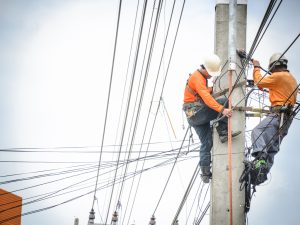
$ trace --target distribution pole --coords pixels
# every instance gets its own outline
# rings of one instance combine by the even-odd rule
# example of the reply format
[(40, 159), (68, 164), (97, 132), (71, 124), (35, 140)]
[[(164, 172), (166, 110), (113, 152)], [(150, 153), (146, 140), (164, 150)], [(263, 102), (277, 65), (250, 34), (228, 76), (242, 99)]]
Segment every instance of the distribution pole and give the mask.
[[(245, 215), (244, 211), (245, 199), (244, 191), (240, 191), (239, 178), (244, 167), (243, 163), (244, 157), (245, 135), (244, 137), (245, 125), (245, 117), (244, 113), (235, 111), (231, 119), (229, 119), (229, 135), (232, 131), (242, 131), (242, 134), (232, 139), (230, 135), (227, 143), (221, 144), (215, 131), (214, 134), (214, 145), (212, 155), (212, 169), (213, 175), (212, 179), (211, 192), (210, 225), (245, 225)], [(230, 93), (231, 86), (236, 80), (240, 72), (236, 55), (236, 49), (239, 48), (245, 49), (246, 45), (246, 30), (247, 0), (217, 0), (215, 18), (215, 53), (221, 58), (224, 65), (222, 72), (225, 75), (219, 79), (220, 84), (214, 91), (218, 92), (224, 89), (228, 88)], [(244, 97), (244, 86), (240, 87), (234, 89), (229, 99), (229, 103), (234, 106), (238, 102)], [(240, 82), (245, 80), (244, 76), (241, 76)], [(242, 101), (239, 106), (244, 106), (244, 102)]]

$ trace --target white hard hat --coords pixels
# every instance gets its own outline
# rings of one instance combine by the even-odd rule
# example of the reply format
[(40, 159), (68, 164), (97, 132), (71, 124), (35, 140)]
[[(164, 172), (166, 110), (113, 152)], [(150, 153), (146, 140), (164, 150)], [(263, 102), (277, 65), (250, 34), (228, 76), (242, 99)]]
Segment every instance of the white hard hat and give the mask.
[(213, 55), (209, 55), (204, 58), (203, 65), (207, 71), (211, 76), (219, 76), (220, 74), (220, 68), (221, 62), (220, 57), (215, 54), (211, 54)]
[(269, 69), (274, 65), (272, 64), (277, 65), (283, 65), (287, 66), (288, 59), (283, 55), (281, 58), (281, 55), (283, 54), (279, 53), (275, 53), (270, 57), (269, 64)]

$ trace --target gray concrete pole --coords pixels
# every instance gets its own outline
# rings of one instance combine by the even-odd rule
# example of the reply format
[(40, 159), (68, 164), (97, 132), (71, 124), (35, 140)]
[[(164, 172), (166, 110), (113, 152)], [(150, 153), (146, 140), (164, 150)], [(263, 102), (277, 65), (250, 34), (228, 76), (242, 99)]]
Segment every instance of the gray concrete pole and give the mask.
[[(245, 198), (244, 191), (239, 190), (240, 185), (238, 181), (244, 167), (243, 163), (244, 157), (245, 135), (244, 137), (245, 125), (245, 118), (244, 113), (234, 111), (231, 121), (233, 131), (242, 131), (242, 134), (232, 139), (231, 149), (232, 154), (228, 156), (228, 149), (230, 149), (227, 143), (221, 144), (218, 137), (218, 133), (214, 132), (214, 145), (212, 153), (212, 169), (213, 175), (212, 179), (211, 192), (210, 225), (245, 225), (245, 217), (244, 210)], [(246, 30), (247, 4), (246, 0), (221, 0), (217, 0), (215, 18), (215, 53), (221, 58), (223, 63), (228, 62), (221, 73), (226, 73), (219, 80), (214, 91), (217, 92), (228, 87), (228, 80), (229, 74), (232, 74), (232, 82), (233, 84), (241, 71), (237, 65), (239, 60), (236, 56), (236, 48), (246, 48)], [(244, 97), (245, 89), (244, 87), (235, 88), (232, 94), (232, 105), (234, 106)], [(239, 106), (244, 106), (244, 101), (240, 101)], [(244, 81), (244, 75), (242, 77), (239, 81)], [(232, 177), (228, 176), (231, 172)]]

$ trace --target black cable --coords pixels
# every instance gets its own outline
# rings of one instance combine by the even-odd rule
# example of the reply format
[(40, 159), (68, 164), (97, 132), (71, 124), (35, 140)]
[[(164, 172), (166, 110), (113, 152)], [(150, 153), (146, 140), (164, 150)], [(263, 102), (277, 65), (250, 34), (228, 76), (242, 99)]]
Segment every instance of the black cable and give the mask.
[[(20, 217), (20, 216), (24, 216), (29, 215), (31, 214), (40, 212), (53, 208), (64, 204), (75, 200), (85, 196), (94, 192), (95, 191), (90, 191), (86, 193), (85, 193), (67, 200), (57, 204), (50, 206), (46, 207), (31, 211), (24, 213), (23, 213), (19, 216), (19, 215), (8, 218), (0, 221), (0, 224), (2, 224), (9, 221)], [(165, 162), (165, 163), (161, 163), (157, 165), (151, 167), (144, 170), (139, 171), (142, 172), (144, 172), (149, 170), (150, 169), (158, 168), (159, 167), (165, 165), (172, 163), (167, 161)], [(15, 208), (15, 206), (9, 209), (7, 209), (4, 211), (10, 210)], [(99, 189), (98, 187), (97, 191)], [(180, 159), (179, 161), (181, 161)], [(166, 163), (167, 162), (167, 164)]]
[[(185, 4), (185, 0), (184, 0), (182, 6), (180, 16), (177, 27), (174, 40), (173, 43), (171, 53), (170, 55), (168, 64), (166, 74), (164, 79), (163, 86), (161, 91), (160, 98), (162, 97), (165, 83), (168, 73), (169, 68), (173, 53), (177, 37), (180, 24), (182, 17), (183, 12)], [(156, 111), (152, 128), (150, 132), (150, 136), (149, 140), (151, 140), (153, 132), (156, 119), (160, 103), (160, 101)], [(150, 113), (150, 109), (146, 120), (146, 124), (148, 124), (149, 117)], [(153, 93), (151, 102), (150, 107), (151, 110), (153, 100), (154, 98), (154, 93)], [(137, 196), (137, 191), (136, 191), (134, 196), (134, 200), (133, 200), (135, 203), (136, 194)], [(145, 128), (143, 136), (143, 141), (144, 139), (146, 130)], [(138, 187), (141, 179), (141, 176), (139, 178), (138, 185)], [(144, 160), (142, 167), (144, 167), (145, 162)], [(148, 144), (147, 149), (148, 151), (149, 146)], [(130, 216), (133, 208), (133, 207), (132, 208), (130, 214)], [(146, 154), (147, 156), (147, 151)]]
[(81, 167), (89, 165), (90, 165), (92, 164), (88, 164), (84, 165), (79, 165), (61, 168), (52, 169), (42, 170), (28, 172), (20, 173), (11, 174), (1, 175), (0, 178), (2, 178), (16, 176), (24, 175), (33, 174), (45, 172), (53, 171), (69, 168), (74, 168)]
[[(181, 151), (181, 147), (176, 157), (172, 167), (169, 175), (165, 184), (162, 192), (159, 199), (157, 204), (152, 214), (153, 215), (155, 215), (155, 213), (157, 209), (164, 194), (170, 179), (176, 164), (178, 158)], [(183, 139), (185, 139), (187, 135), (189, 129), (188, 128), (185, 134)]]
[(201, 222), (204, 217), (210, 206), (210, 202), (208, 202), (200, 217), (195, 225), (200, 225)]
[(249, 61), (251, 59), (255, 49), (257, 48), (257, 44), (259, 37), (260, 36), (263, 29), (272, 11), (277, 0), (271, 0), (269, 4), (265, 14), (258, 30), (255, 37), (249, 52), (249, 56), (247, 57), (247, 61)]
[[(6, 148), (2, 148), (1, 147), (0, 152), (19, 153), (94, 153), (99, 153), (99, 151), (89, 151), (85, 150), (81, 151), (73, 151), (53, 150), (50, 149), (81, 149), (98, 148), (102, 146), (61, 146), (59, 147), (20, 147)], [(169, 141), (166, 142), (160, 141), (156, 142), (146, 143), (140, 143), (132, 144), (136, 146), (147, 145), (153, 145), (160, 144), (169, 143)], [(120, 147), (120, 145), (105, 145), (102, 147)], [(111, 150), (103, 150), (103, 153), (112, 153), (115, 151)], [(182, 140), (171, 141), (177, 143), (175, 142), (181, 143)], [(123, 145), (123, 147), (127, 146), (128, 145)], [(152, 151), (150, 152), (154, 152), (156, 151)]]
[[(145, 0), (143, 7), (142, 17), (140, 26), (138, 40), (135, 57), (134, 63), (132, 76), (129, 89), (129, 93), (127, 101), (126, 111), (124, 119), (124, 123), (123, 123), (121, 139), (120, 144), (121, 142), (120, 146), (122, 146), (123, 141), (124, 137), (127, 120), (127, 118), (129, 110), (130, 102), (131, 98), (130, 98), (132, 91), (133, 87), (133, 83), (136, 69), (137, 65), (138, 55), (140, 47), (142, 34), (143, 33), (143, 29), (145, 17), (146, 8), (147, 4), (147, 0)], [(107, 222), (107, 221), (110, 209), (112, 198), (114, 192), (114, 188), (115, 186), (113, 184), (112, 188), (106, 216), (105, 221), (105, 225)], [(120, 157), (121, 149), (122, 148), (120, 147), (118, 155), (117, 164), (118, 165)], [(114, 178), (115, 180), (117, 173), (117, 169), (115, 172)]]
[[(191, 206), (191, 210), (189, 212), (188, 216), (187, 216), (185, 225), (187, 225), (191, 214), (193, 208), (197, 198), (198, 194), (200, 195), (201, 195), (204, 185), (205, 184), (201, 181), (200, 185), (198, 185), (198, 188), (194, 198)], [(200, 190), (200, 194), (199, 193)]]
[[(185, 2), (184, 0), (182, 7), (180, 15), (180, 17), (177, 28), (173, 44), (171, 53), (167, 69), (166, 75), (164, 81), (163, 88), (162, 86), (162, 91), (160, 97), (162, 97), (163, 90), (164, 86), (167, 76), (170, 64), (170, 63), (172, 56), (176, 40), (177, 36), (180, 23), (182, 16), (183, 11), (185, 3)], [(150, 139), (151, 139), (153, 131), (154, 126), (156, 119), (159, 106), (160, 105), (158, 105), (154, 120), (153, 126), (150, 134)], [(151, 102), (153, 102), (152, 100)], [(153, 96), (152, 97), (153, 99)], [(149, 114), (148, 115), (149, 117)]]
[[(153, 50), (156, 38), (157, 31), (158, 27), (161, 10), (162, 4), (163, 1), (159, 1), (158, 6), (158, 8), (156, 18), (154, 25), (153, 32), (151, 40), (150, 48), (149, 52), (148, 61), (147, 61), (145, 74), (141, 92), (140, 99), (138, 106), (136, 120), (134, 125), (130, 148), (130, 150), (128, 154), (128, 160), (130, 156), (130, 152), (132, 149), (132, 145), (135, 139), (135, 135), (137, 130), (137, 127), (139, 119), (142, 103), (144, 96), (145, 87), (147, 80), (149, 72), (149, 68), (152, 57)], [(121, 200), (121, 197), (123, 189), (124, 181), (123, 183), (122, 181), (121, 186), (119, 193), (118, 202)], [(126, 164), (124, 175), (125, 176), (128, 168)]]
[[(279, 5), (278, 3), (277, 7), (267, 25), (264, 29), (264, 31), (261, 36), (259, 40), (258, 40), (256, 45), (253, 50), (253, 54), (255, 52), (262, 39), (271, 23), (279, 8), (282, 2), (282, 0), (280, 0)], [(274, 8), (275, 3), (273, 6)]]
[(94, 200), (96, 196), (97, 185), (98, 181), (98, 177), (101, 165), (102, 153), (104, 141), (106, 127), (108, 112), (110, 100), (111, 91), (112, 81), (114, 70), (115, 58), (117, 46), (118, 36), (119, 27), (120, 19), (121, 12), (122, 0), (120, 0), (119, 3), (118, 15), (116, 32), (115, 37), (115, 41), (114, 46), (112, 63), (110, 79), (108, 92), (106, 108), (104, 123), (103, 128), (103, 132), (102, 136), (101, 147), (99, 155), (99, 159), (98, 168), (95, 186), (94, 194), (92, 204), (92, 210), (94, 206)]
[(199, 164), (197, 164), (197, 165), (194, 172), (184, 195), (181, 202), (173, 219), (172, 224), (173, 225), (175, 225), (179, 215), (184, 205), (191, 190), (193, 186), (195, 181), (197, 178), (199, 174), (200, 170)]
[[(252, 46), (250, 50), (247, 59), (247, 61), (248, 63), (251, 57), (254, 52), (254, 48), (256, 49), (258, 45), (257, 42), (257, 41), (264, 26), (267, 21), (277, 0), (271, 0), (271, 2), (270, 2), (267, 10), (261, 24), (254, 40)], [(232, 88), (230, 94), (229, 92), (228, 98), (232, 93), (241, 77), (245, 70), (247, 64), (245, 64), (239, 74)], [(219, 121), (220, 119), (224, 117), (225, 116), (220, 117), (221, 115), (221, 113), (220, 112), (215, 122)], [(278, 9), (280, 5), (281, 4), (279, 4), (272, 18), (272, 20), (274, 16)], [(242, 102), (243, 99), (239, 101), (236, 105), (237, 105)], [(265, 32), (267, 30), (266, 28)], [(269, 26), (270, 22), (268, 25)], [(256, 44), (256, 48), (255, 46)], [(222, 107), (224, 108), (224, 106)], [(228, 103), (228, 100), (227, 101)]]

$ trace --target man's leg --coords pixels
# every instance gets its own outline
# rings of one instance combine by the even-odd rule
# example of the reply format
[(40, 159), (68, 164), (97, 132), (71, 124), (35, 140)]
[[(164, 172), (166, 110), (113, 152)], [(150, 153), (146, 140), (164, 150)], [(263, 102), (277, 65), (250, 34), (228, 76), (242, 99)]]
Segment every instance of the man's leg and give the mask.
[(284, 137), (287, 135), (288, 131), (289, 128), (292, 122), (293, 118), (288, 118), (290, 119), (285, 120), (283, 125), (280, 129), (280, 119), (279, 119), (273, 123), (273, 127), (272, 128), (274, 133), (271, 138), (272, 138), (272, 140), (269, 148), (267, 149), (268, 157), (267, 162), (268, 160), (268, 166), (269, 170), (270, 170), (274, 162), (274, 158), (277, 153), (278, 153), (280, 149), (280, 145)]
[(278, 144), (276, 144), (276, 141), (278, 141), (278, 135), (275, 134), (278, 132), (279, 126), (279, 118), (275, 115), (272, 114), (268, 116), (263, 120), (252, 130), (251, 137), (253, 150), (252, 152), (252, 156), (254, 157), (258, 156), (258, 155), (261, 151), (268, 152), (270, 147), (273, 145), (273, 147), (269, 150), (272, 151), (278, 151)]
[(211, 176), (210, 166), (211, 160), (211, 149), (213, 145), (212, 134), (211, 128), (209, 123), (207, 123), (202, 125), (196, 126), (194, 128), (201, 142), (200, 151), (200, 166), (202, 173), (202, 179), (204, 183), (208, 183)]
[(253, 148), (252, 156), (255, 157), (254, 164), (255, 169), (253, 175), (253, 183), (257, 185), (262, 183), (267, 180), (267, 176), (274, 162), (274, 155), (278, 152), (279, 148), (279, 118), (274, 114), (269, 115), (254, 128), (251, 135), (252, 142)]

